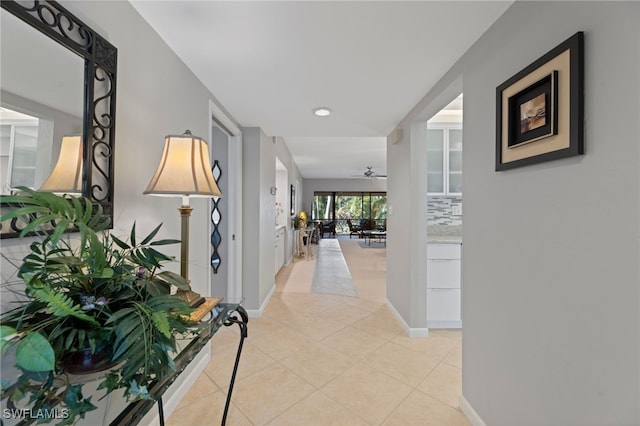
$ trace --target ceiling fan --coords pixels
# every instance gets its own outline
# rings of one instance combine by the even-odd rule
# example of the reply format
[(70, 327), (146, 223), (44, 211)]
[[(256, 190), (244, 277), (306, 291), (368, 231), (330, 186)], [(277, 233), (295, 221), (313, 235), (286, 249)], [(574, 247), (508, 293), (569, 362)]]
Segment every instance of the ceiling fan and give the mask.
[[(366, 166), (366, 171), (362, 174), (366, 178), (379, 178), (383, 179), (387, 177), (386, 175), (382, 175), (378, 174), (372, 170), (373, 166)], [(358, 175), (354, 175), (354, 177), (362, 177), (362, 175)]]

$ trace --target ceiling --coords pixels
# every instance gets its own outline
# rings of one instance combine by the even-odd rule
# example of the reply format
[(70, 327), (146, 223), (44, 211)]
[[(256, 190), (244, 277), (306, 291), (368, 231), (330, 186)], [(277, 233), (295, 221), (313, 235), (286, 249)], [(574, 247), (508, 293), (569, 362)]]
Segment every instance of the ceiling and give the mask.
[[(512, 1), (261, 1), (164, 1), (130, 0), (134, 7), (217, 98), (224, 107), (243, 127), (260, 126), (268, 136), (282, 136), (304, 178), (349, 178), (363, 173), (369, 165), (379, 174), (386, 174), (386, 138), (400, 121), (498, 17), (509, 7)], [(316, 117), (311, 110), (321, 106), (329, 107), (333, 113), (327, 117)]]

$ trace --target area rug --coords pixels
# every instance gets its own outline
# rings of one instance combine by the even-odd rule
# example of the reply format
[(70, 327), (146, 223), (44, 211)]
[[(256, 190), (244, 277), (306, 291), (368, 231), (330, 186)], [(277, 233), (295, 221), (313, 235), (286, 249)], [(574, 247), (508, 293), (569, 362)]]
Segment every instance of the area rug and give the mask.
[(369, 242), (370, 241), (359, 240), (358, 243), (361, 248), (369, 249), (371, 248), (382, 249), (386, 249), (386, 242), (384, 241), (380, 241), (373, 239)]
[(318, 246), (318, 250), (311, 288), (311, 291), (316, 293), (333, 294), (357, 297), (358, 295), (341, 249), (337, 239), (321, 239)]

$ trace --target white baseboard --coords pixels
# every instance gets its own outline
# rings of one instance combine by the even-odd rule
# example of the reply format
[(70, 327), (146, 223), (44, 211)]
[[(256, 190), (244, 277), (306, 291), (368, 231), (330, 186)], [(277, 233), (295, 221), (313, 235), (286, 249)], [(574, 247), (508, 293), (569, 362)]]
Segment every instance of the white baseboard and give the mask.
[(466, 399), (461, 394), (459, 404), (461, 410), (465, 415), (469, 421), (473, 426), (487, 426), (486, 424), (472, 407)]
[(269, 293), (266, 297), (259, 309), (246, 309), (247, 314), (249, 318), (257, 318), (261, 317), (268, 304), (276, 289), (276, 286), (275, 281)]
[(405, 332), (410, 338), (428, 337), (429, 333), (428, 328), (412, 328), (408, 325), (404, 319), (395, 308), (388, 299), (385, 299), (385, 304), (390, 310)]
[(427, 327), (437, 329), (441, 328), (452, 329), (457, 329), (462, 328), (462, 321), (446, 321), (432, 320), (428, 320), (427, 323)]

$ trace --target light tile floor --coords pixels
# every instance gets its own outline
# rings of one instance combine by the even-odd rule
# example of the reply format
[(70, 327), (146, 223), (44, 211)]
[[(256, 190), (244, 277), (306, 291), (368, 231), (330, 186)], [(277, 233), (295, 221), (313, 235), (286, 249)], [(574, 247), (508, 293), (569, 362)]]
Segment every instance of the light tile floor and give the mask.
[[(276, 278), (276, 290), (263, 316), (250, 319), (227, 422), (228, 425), (294, 425), (298, 426), (369, 425), (437, 426), (470, 425), (458, 407), (461, 385), (461, 332), (457, 330), (432, 330), (429, 338), (409, 339), (380, 298), (380, 292), (373, 291), (368, 299), (358, 287), (360, 298), (309, 293), (301, 282), (310, 279), (314, 261), (296, 261), (283, 269)], [(212, 340), (212, 360), (169, 419), (167, 426), (220, 424), (239, 337), (236, 327), (220, 330)], [(380, 268), (380, 259), (374, 259), (375, 266), (368, 265), (364, 256), (375, 256), (375, 249), (358, 252), (351, 242), (340, 242), (355, 281), (358, 286), (371, 284), (371, 269)]]

